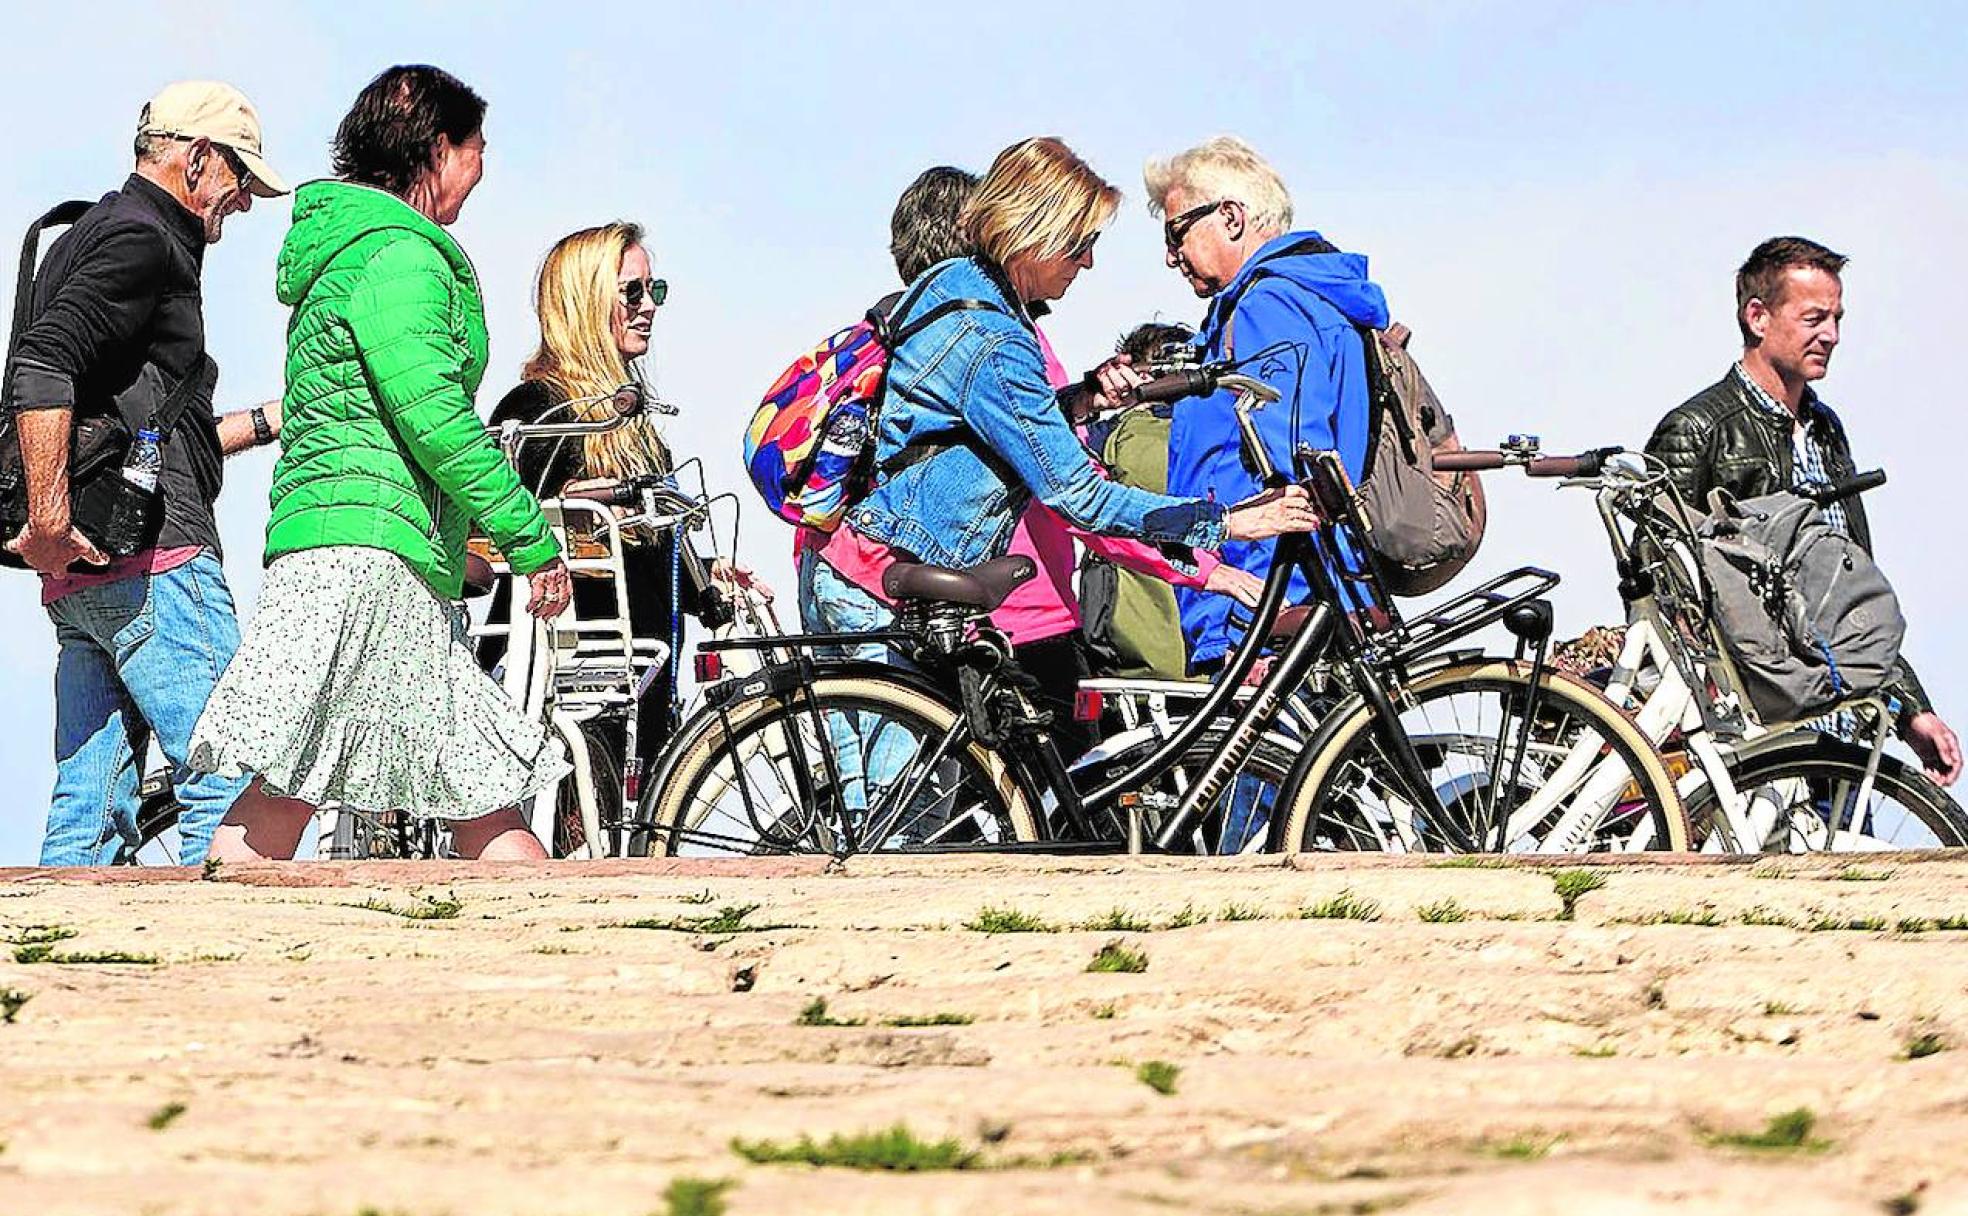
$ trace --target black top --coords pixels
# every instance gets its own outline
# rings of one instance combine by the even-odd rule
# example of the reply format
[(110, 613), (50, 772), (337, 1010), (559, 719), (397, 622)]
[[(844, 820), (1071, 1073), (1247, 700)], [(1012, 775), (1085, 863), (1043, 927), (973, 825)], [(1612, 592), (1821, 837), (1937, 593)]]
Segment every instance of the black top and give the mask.
[[(543, 439), (526, 442), (517, 452), (515, 462), (524, 486), (537, 497), (552, 497), (569, 482), (584, 477), (583, 441), (576, 437), (553, 440)], [(532, 425), (560, 402), (559, 395), (544, 381), (522, 381), (505, 395), (494, 409), (489, 422), (495, 427), (509, 421)], [(570, 416), (557, 416), (553, 421), (578, 421)]]
[[(132, 428), (143, 425), (184, 377), (199, 372), (206, 358), (201, 279), (205, 243), (202, 222), (156, 184), (132, 174), (119, 191), (108, 194), (51, 245), (35, 281), (26, 328), (18, 339), (8, 374), (7, 399), (17, 408), (72, 408), (80, 417), (119, 411)], [(199, 546), (219, 549), (212, 507), (222, 483), (222, 455), (208, 387), (194, 395), (164, 441), (160, 487), (165, 506), (159, 547)]]

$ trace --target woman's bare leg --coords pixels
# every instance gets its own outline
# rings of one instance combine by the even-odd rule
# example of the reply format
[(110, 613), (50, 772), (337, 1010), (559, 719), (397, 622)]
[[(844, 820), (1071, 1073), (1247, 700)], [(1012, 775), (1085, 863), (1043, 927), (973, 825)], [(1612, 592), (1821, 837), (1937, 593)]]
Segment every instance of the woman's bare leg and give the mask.
[(530, 830), (518, 808), (508, 808), (469, 820), (456, 821), (451, 826), (452, 845), (461, 858), (489, 860), (526, 860), (545, 859), (548, 853)]
[(303, 834), (317, 812), (313, 805), (297, 799), (273, 796), (267, 793), (260, 778), (255, 777), (236, 800), (215, 832), (208, 858), (222, 862), (230, 862), (293, 858)]

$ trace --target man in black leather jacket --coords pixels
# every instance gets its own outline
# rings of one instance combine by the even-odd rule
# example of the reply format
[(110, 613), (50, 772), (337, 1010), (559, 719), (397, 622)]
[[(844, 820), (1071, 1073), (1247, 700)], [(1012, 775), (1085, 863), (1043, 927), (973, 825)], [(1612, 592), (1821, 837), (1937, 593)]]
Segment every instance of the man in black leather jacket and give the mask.
[[(1710, 491), (1719, 487), (1740, 498), (1772, 493), (1803, 482), (1836, 482), (1856, 472), (1843, 423), (1809, 386), (1826, 375), (1844, 313), (1840, 275), (1847, 259), (1823, 246), (1799, 237), (1777, 237), (1760, 244), (1737, 274), (1737, 318), (1744, 342), (1742, 359), (1720, 380), (1669, 413), (1656, 428), (1646, 450), (1663, 461), (1685, 502), (1704, 511)], [(1897, 729), (1936, 781), (1952, 785), (1964, 767), (1958, 738), (1937, 713), (1906, 660), (1890, 689), (1903, 706)], [(1870, 551), (1872, 544), (1863, 505), (1855, 497), (1826, 510), (1828, 521)]]

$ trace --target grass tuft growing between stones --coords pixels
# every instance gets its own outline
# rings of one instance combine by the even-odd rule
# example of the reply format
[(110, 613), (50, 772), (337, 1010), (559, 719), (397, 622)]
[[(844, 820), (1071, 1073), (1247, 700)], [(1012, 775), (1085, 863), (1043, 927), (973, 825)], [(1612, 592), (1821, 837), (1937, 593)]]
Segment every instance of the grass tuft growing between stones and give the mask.
[(1181, 1070), (1179, 1066), (1162, 1060), (1147, 1060), (1136, 1066), (1134, 1074), (1138, 1081), (1160, 1094), (1165, 1096), (1174, 1095)]
[(1117, 942), (1104, 945), (1093, 957), (1085, 969), (1088, 973), (1144, 973), (1148, 967), (1148, 958), (1145, 952), (1135, 950)]
[(1575, 919), (1577, 903), (1584, 895), (1605, 888), (1608, 880), (1603, 872), (1591, 869), (1569, 869), (1556, 872), (1552, 877), (1555, 891), (1561, 901), (1561, 908), (1557, 919), (1569, 921)]
[(1117, 906), (1100, 915), (1081, 922), (1078, 928), (1084, 931), (1099, 932), (1148, 932), (1154, 929), (1154, 924), (1145, 918), (1123, 908)]
[(1036, 916), (1016, 909), (995, 907), (985, 907), (962, 926), (967, 930), (989, 934), (1028, 933), (1046, 933), (1056, 931), (1053, 925)]
[(1753, 1133), (1712, 1133), (1707, 1138), (1712, 1145), (1755, 1151), (1817, 1153), (1830, 1148), (1830, 1141), (1812, 1138), (1811, 1134), (1816, 1124), (1816, 1115), (1808, 1107), (1800, 1107), (1771, 1117), (1762, 1131)]
[(387, 914), (414, 921), (433, 921), (458, 919), (465, 906), (453, 894), (442, 897), (423, 895), (408, 905), (401, 905), (376, 897), (370, 897), (350, 907)]
[(1339, 893), (1327, 899), (1300, 909), (1299, 916), (1303, 919), (1347, 919), (1367, 922), (1378, 921), (1380, 917), (1380, 906), (1377, 901), (1355, 895), (1350, 889), (1342, 889)]
[(760, 904), (726, 905), (713, 914), (698, 916), (641, 918), (636, 920), (616, 923), (610, 927), (631, 929), (724, 935), (752, 932), (760, 932), (789, 927), (784, 925), (747, 923), (749, 919), (761, 906)]
[(0, 1024), (13, 1024), (22, 1008), (33, 998), (31, 993), (12, 988), (0, 989)]
[(671, 1180), (663, 1193), (665, 1216), (723, 1216), (727, 1209), (724, 1194), (735, 1186), (735, 1182), (727, 1179), (710, 1180), (691, 1177), (679, 1177)]
[(974, 1023), (975, 1017), (969, 1014), (950, 1012), (939, 1012), (926, 1015), (902, 1015), (884, 1019), (880, 1023), (883, 1027), (902, 1028), (914, 1028), (967, 1025)]
[(1415, 909), (1418, 919), (1426, 923), (1457, 923), (1469, 920), (1469, 914), (1452, 897), (1437, 902), (1420, 906)]
[(161, 1106), (148, 1117), (145, 1124), (151, 1131), (163, 1131), (179, 1119), (189, 1109), (183, 1102), (174, 1101)]
[(809, 1027), (830, 1027), (835, 1028), (856, 1027), (865, 1025), (865, 1018), (843, 1019), (834, 1017), (828, 1013), (828, 1001), (822, 997), (816, 997), (807, 1004), (795, 1020), (795, 1025)]
[(789, 1145), (768, 1140), (750, 1141), (734, 1137), (730, 1147), (740, 1156), (755, 1164), (799, 1163), (818, 1167), (833, 1167), (874, 1171), (918, 1172), (978, 1169), (982, 1164), (981, 1154), (952, 1138), (931, 1142), (920, 1138), (900, 1123), (884, 1131), (832, 1135), (822, 1142), (805, 1135)]

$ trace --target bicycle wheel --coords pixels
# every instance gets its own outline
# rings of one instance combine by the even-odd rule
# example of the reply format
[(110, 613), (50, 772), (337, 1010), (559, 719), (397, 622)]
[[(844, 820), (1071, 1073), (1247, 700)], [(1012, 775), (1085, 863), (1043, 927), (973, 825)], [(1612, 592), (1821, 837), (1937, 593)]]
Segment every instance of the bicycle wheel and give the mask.
[(639, 809), (638, 852), (674, 855), (740, 855), (934, 850), (987, 847), (1040, 840), (1033, 800), (1002, 756), (973, 738), (962, 713), (914, 684), (863, 675), (821, 675), (806, 692), (756, 696), (700, 712), (671, 744)]
[(1431, 788), (1426, 799), (1405, 790), (1376, 735), (1374, 714), (1358, 696), (1341, 704), (1321, 727), (1280, 802), (1284, 809), (1272, 842), (1284, 851), (1620, 851), (1689, 849), (1690, 832), (1673, 780), (1652, 743), (1605, 698), (1574, 678), (1546, 669), (1538, 679), (1536, 711), (1527, 724), (1525, 710), (1531, 688), (1531, 664), (1508, 660), (1479, 660), (1442, 667), (1413, 680), (1396, 700), (1401, 729), (1414, 746)]
[(1687, 812), (1701, 840), (1713, 832), (1719, 848), (1735, 852), (1778, 852), (1911, 850), (1968, 846), (1968, 815), (1946, 792), (1912, 767), (1891, 756), (1882, 757), (1870, 796), (1862, 806), (1857, 802), (1869, 754), (1868, 749), (1824, 734), (1794, 734), (1750, 746), (1727, 757), (1728, 776), (1739, 792), (1749, 796), (1749, 821), (1761, 839), (1749, 844), (1738, 838), (1744, 834), (1721, 809), (1714, 784), (1704, 781), (1686, 796)]

